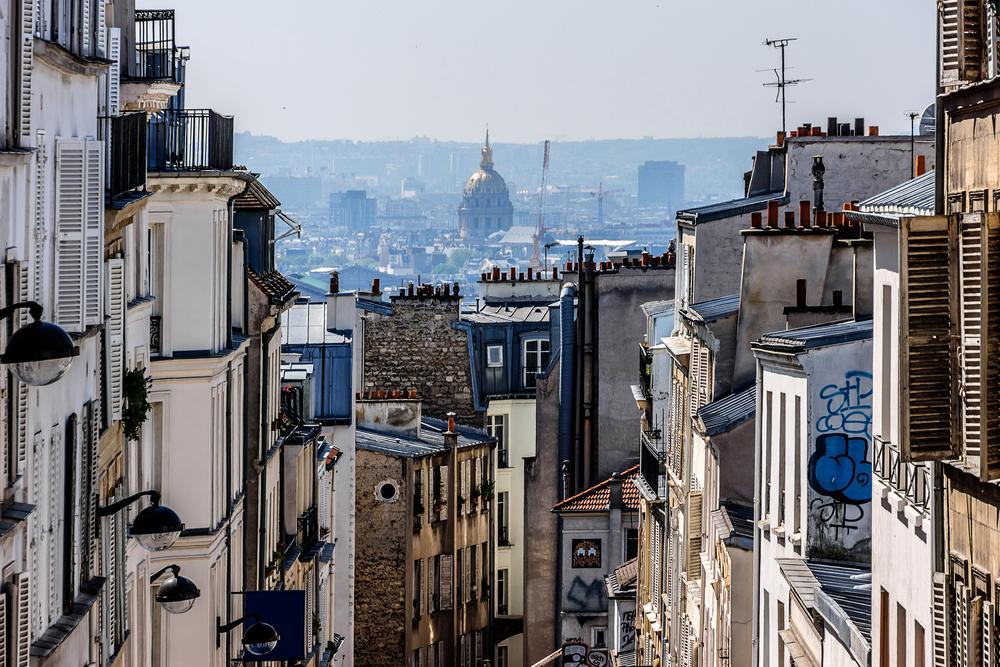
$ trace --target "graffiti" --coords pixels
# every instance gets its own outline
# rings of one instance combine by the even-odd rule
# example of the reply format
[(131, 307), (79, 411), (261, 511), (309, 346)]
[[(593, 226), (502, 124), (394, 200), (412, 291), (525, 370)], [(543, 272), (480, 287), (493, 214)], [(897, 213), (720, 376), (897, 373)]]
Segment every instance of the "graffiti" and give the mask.
[(575, 612), (586, 611), (607, 611), (606, 589), (602, 578), (598, 578), (589, 583), (585, 582), (581, 577), (577, 576), (573, 580), (567, 594), (566, 605), (566, 610)]
[(817, 438), (814, 450), (808, 462), (808, 483), (819, 496), (810, 502), (810, 509), (819, 523), (833, 530), (836, 540), (859, 529), (865, 516), (863, 505), (871, 501), (872, 464), (868, 457), (872, 411), (872, 376), (867, 371), (847, 371), (842, 384), (832, 383), (820, 389), (819, 398), (823, 403), (816, 424)]
[(572, 541), (572, 568), (601, 568), (601, 541), (598, 539), (583, 539)]
[(621, 616), (619, 625), (620, 643), (618, 650), (620, 652), (626, 652), (634, 650), (635, 639), (636, 635), (635, 622), (635, 617), (636, 613), (634, 609), (627, 609)]

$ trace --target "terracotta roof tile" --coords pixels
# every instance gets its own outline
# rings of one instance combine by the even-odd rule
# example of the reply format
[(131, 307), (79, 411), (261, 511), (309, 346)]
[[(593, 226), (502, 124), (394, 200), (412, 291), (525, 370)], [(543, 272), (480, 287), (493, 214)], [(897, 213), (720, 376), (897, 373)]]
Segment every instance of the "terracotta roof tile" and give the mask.
[(252, 283), (273, 301), (281, 303), (287, 300), (295, 291), (295, 285), (284, 276), (277, 270), (271, 271), (265, 274), (259, 274), (251, 269), (248, 269), (249, 277)]
[[(610, 487), (611, 477), (555, 505), (553, 509), (559, 512), (609, 512), (610, 498)], [(635, 465), (619, 474), (622, 484), (622, 493), (623, 503), (626, 509), (638, 511), (640, 503), (640, 497), (638, 487), (630, 482), (639, 475), (639, 466)]]

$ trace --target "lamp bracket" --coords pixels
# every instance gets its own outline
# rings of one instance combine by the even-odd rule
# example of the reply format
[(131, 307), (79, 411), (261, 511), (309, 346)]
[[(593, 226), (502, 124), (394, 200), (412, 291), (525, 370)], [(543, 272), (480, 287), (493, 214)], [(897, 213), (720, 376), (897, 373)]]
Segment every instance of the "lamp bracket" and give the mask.
[(161, 496), (159, 491), (149, 490), (134, 494), (128, 497), (105, 506), (98, 506), (96, 512), (98, 517), (110, 516), (114, 514), (138, 500), (144, 497), (150, 497), (152, 505), (159, 505)]
[(43, 312), (42, 306), (34, 301), (25, 301), (12, 304), (0, 309), (0, 320), (6, 319), (13, 315), (18, 309), (28, 308), (30, 314), (34, 321), (40, 320)]
[(221, 636), (228, 633), (246, 621), (252, 619), (257, 622), (261, 622), (261, 616), (256, 613), (252, 613), (243, 616), (235, 620), (225, 624), (221, 623), (221, 617), (217, 616), (217, 626), (216, 647), (219, 648), (221, 644)]

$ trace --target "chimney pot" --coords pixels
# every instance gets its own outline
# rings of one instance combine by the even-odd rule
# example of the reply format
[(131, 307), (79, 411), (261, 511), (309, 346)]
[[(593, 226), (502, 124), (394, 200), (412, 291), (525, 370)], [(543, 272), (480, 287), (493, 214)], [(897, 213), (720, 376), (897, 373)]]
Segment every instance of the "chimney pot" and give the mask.
[(751, 213), (751, 228), (758, 229), (762, 229), (762, 215), (760, 211), (756, 211)]
[(495, 281), (499, 281), (501, 276), (500, 275), (500, 269), (497, 265), (492, 268), (492, 272), (493, 280)]
[(875, 137), (879, 136), (879, 126), (875, 125), (871, 125), (873, 126), (869, 126), (868, 133), (869, 137)]
[(455, 433), (456, 425), (456, 412), (448, 412), (447, 415), (448, 433)]
[(557, 280), (559, 276), (558, 275), (558, 268), (554, 266), (552, 268), (552, 278), (553, 280)]
[(795, 224), (795, 215), (794, 211), (786, 211), (784, 218), (784, 225), (786, 229), (794, 229), (796, 225)]
[(767, 219), (768, 227), (775, 228), (778, 226), (779, 206), (778, 202), (774, 200), (768, 202)]
[(854, 135), (857, 136), (864, 136), (865, 132), (865, 118), (855, 118)]
[(835, 290), (832, 295), (833, 299), (833, 305), (836, 307), (841, 307), (843, 304), (843, 292), (840, 290)]
[(917, 155), (915, 159), (915, 176), (918, 177), (922, 176), (927, 172), (926, 165), (926, 156), (922, 155)]
[(512, 267), (509, 270), (509, 278), (511, 281), (515, 281), (517, 279), (516, 268)]
[(807, 200), (802, 200), (800, 203), (799, 217), (801, 226), (805, 228), (810, 227), (811, 213), (811, 203)]
[(331, 271), (329, 279), (329, 288), (331, 294), (338, 294), (340, 291), (340, 277), (338, 271)]
[(534, 278), (534, 272), (532, 267), (528, 267), (527, 272), (527, 276), (528, 280), (533, 280)]
[(828, 222), (827, 219), (827, 212), (824, 210), (816, 210), (816, 223), (817, 227), (823, 228), (827, 227)]
[(776, 135), (776, 145), (780, 147), (784, 145), (786, 135), (784, 131), (778, 131)]

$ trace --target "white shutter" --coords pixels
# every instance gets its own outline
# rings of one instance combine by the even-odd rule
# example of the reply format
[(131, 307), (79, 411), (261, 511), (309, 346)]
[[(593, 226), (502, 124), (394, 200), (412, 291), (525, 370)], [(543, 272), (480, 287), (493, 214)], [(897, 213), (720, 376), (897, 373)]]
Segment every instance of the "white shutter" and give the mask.
[(446, 520), (448, 517), (448, 508), (449, 490), (451, 482), (451, 479), (449, 475), (449, 467), (446, 463), (440, 466), (440, 481), (441, 479), (440, 495), (442, 506), (440, 517), (441, 520)]
[(62, 461), (63, 441), (62, 425), (54, 426), (50, 434), (48, 469), (48, 503), (49, 507), (48, 518), (48, 547), (44, 556), (48, 566), (48, 608), (49, 618), (54, 619), (61, 615), (62, 609), (59, 580), (60, 570), (57, 564), (60, 560), (61, 549), (70, 547), (62, 544), (62, 521), (66, 520), (62, 511), (62, 496), (63, 476), (66, 472)]
[(680, 308), (686, 308), (689, 300), (693, 281), (693, 277), (691, 274), (690, 245), (681, 243), (680, 245), (681, 255), (681, 283), (678, 296)]
[(86, 144), (86, 189), (85, 232), (84, 316), (87, 327), (103, 323), (103, 274), (104, 188), (104, 168), (103, 153), (104, 145), (102, 141), (87, 139)]
[(107, 407), (111, 421), (117, 421), (121, 419), (123, 395), (123, 380), (125, 361), (125, 259), (114, 258), (107, 261), (107, 308), (106, 339)]
[(954, 609), (953, 628), (955, 641), (953, 646), (954, 652), (953, 661), (954, 667), (971, 667), (968, 659), (969, 615), (969, 593), (963, 583), (956, 581), (954, 593)]
[(23, 0), (20, 4), (21, 10), (19, 67), (19, 107), (20, 125), (19, 130), (22, 141), (26, 142), (30, 139), (31, 129), (32, 77), (33, 71), (33, 46), (35, 22), (35, 7), (34, 0)]
[(0, 665), (6, 667), (9, 663), (8, 652), (8, 637), (9, 633), (8, 624), (8, 602), (9, 594), (6, 592), (0, 592)]
[(108, 592), (108, 615), (109, 635), (113, 647), (117, 635), (118, 611), (117, 579), (119, 575), (117, 567), (118, 563), (117, 554), (119, 537), (117, 516), (111, 516), (106, 520), (108, 540), (105, 556), (107, 579), (105, 586)]
[[(31, 536), (30, 548), (35, 557), (30, 559), (31, 577), (33, 581), (38, 582), (42, 581), (41, 572), (42, 564), (41, 559), (46, 549), (48, 521), (47, 516), (48, 508), (46, 496), (42, 493), (41, 481), (46, 475), (44, 460), (45, 439), (41, 431), (34, 434), (32, 450), (31, 485), (31, 498), (37, 509), (29, 516), (29, 529)], [(35, 597), (31, 602), (31, 615), (36, 626), (41, 627), (44, 623), (46, 617), (42, 596), (43, 588), (38, 585)]]
[(689, 580), (699, 579), (701, 575), (701, 563), (700, 556), (702, 544), (702, 534), (701, 529), (703, 506), (703, 491), (690, 492), (688, 503), (688, 557), (687, 572)]
[(56, 175), (55, 302), (54, 317), (56, 323), (71, 332), (82, 332), (84, 328), (84, 281), (85, 267), (84, 238), (86, 193), (86, 145), (84, 141), (56, 139)]
[(440, 577), (439, 608), (442, 610), (451, 610), (453, 606), (453, 558), (452, 554), (442, 554), (440, 557)]
[(114, 116), (119, 115), (121, 111), (120, 106), (121, 48), (121, 28), (114, 27), (107, 30), (108, 34), (108, 59), (112, 61), (108, 76), (107, 102), (108, 116)]
[(996, 659), (994, 643), (994, 606), (991, 602), (984, 600), (982, 605), (980, 630), (981, 634), (981, 663), (982, 667), (994, 667), (996, 663)]
[[(91, 51), (92, 43), (92, 13), (91, 0), (78, 0), (79, 4), (81, 17), (80, 34), (80, 43), (81, 55), (86, 56), (84, 57), (93, 55)], [(97, 4), (102, 4), (104, 0), (96, 0)]]
[(982, 408), (983, 396), (985, 392), (986, 358), (982, 348), (985, 331), (983, 318), (987, 287), (984, 281), (985, 228), (981, 220), (981, 214), (962, 215), (960, 227), (961, 331), (962, 430), (965, 456), (972, 459), (979, 457), (985, 430), (985, 415)]
[(108, 30), (106, 24), (106, 9), (105, 0), (96, 0), (97, 6), (97, 14), (96, 19), (97, 23), (96, 30), (96, 56), (99, 58), (107, 58), (107, 44)]
[(45, 244), (48, 234), (47, 211), (47, 173), (48, 151), (45, 139), (46, 134), (43, 130), (39, 130), (36, 135), (35, 178), (35, 190), (33, 254), (34, 274), (33, 290), (34, 300), (44, 306), (48, 301), (45, 289), (46, 284), (45, 259)]
[(982, 625), (983, 597), (977, 596), (969, 602), (968, 623), (968, 631), (966, 644), (967, 648), (967, 656), (968, 664), (977, 667), (982, 667), (982, 654), (981, 650), (982, 642)]
[(14, 619), (16, 626), (16, 641), (14, 667), (29, 667), (30, 656), (31, 634), (30, 604), (31, 598), (31, 580), (27, 573), (19, 573), (16, 577), (16, 615)]

